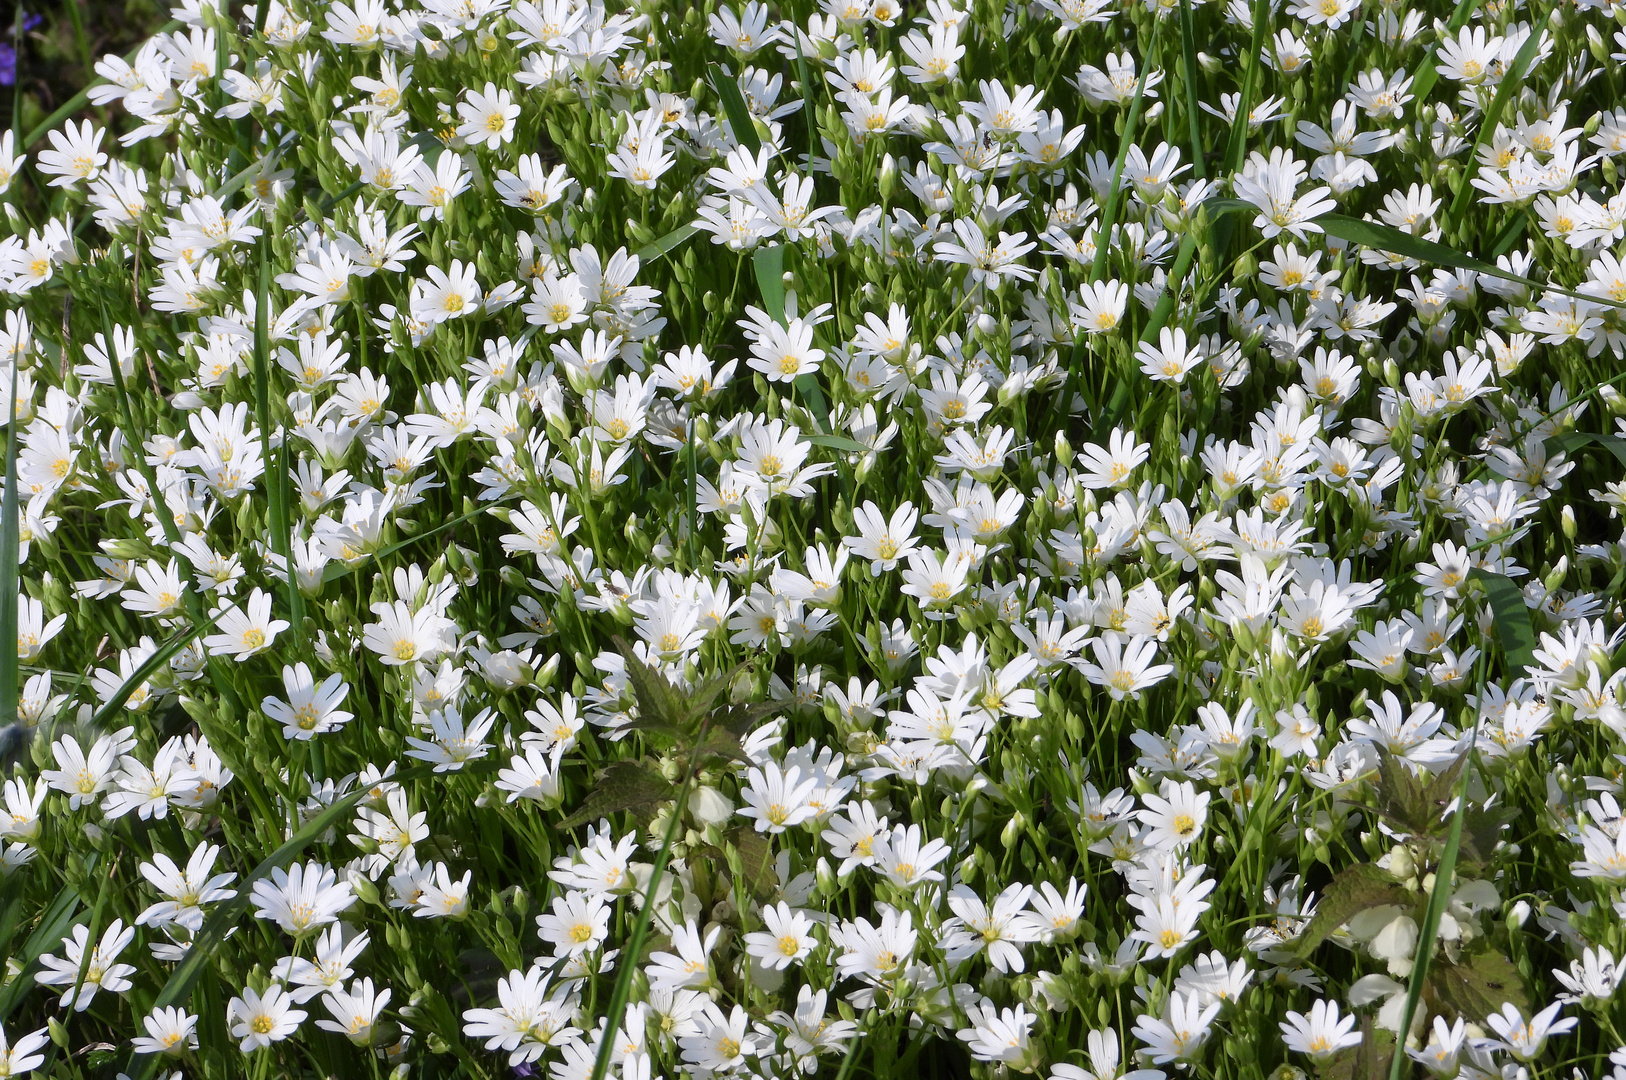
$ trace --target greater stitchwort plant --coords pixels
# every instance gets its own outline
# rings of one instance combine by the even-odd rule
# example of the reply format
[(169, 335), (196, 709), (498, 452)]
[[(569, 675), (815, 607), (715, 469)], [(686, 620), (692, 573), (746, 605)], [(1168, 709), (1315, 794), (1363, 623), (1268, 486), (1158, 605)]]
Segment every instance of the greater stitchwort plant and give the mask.
[(1626, 1080), (1626, 535), (1625, 6), (1604, 0), (648, 0), (184, 0), (167, 26), (43, 123), (0, 135), (0, 420), (6, 431), (0, 541), (0, 659), (0, 1077), (895, 1078), (1032, 1074), (1052, 1080)]

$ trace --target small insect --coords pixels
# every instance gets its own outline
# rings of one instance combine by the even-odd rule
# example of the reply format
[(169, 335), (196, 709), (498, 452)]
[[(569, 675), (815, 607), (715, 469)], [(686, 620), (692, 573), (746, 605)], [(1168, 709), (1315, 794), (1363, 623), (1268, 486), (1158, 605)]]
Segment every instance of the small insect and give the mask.
[(986, 151), (992, 151), (994, 144), (993, 136), (991, 132), (984, 132), (981, 139), (982, 148)]
[(618, 597), (623, 599), (627, 598), (629, 594), (618, 586), (609, 582), (601, 582), (600, 587), (601, 591), (610, 593)]

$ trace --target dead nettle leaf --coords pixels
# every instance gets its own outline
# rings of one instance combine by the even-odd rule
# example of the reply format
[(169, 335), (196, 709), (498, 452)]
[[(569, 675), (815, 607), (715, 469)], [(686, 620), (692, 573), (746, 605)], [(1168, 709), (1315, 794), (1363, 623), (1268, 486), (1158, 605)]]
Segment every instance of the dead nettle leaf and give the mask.
[(750, 826), (739, 826), (726, 833), (725, 841), (737, 853), (740, 861), (741, 880), (758, 900), (771, 896), (778, 883), (772, 848), (765, 835), (758, 833)]
[(1464, 958), (1458, 963), (1445, 962), (1442, 957), (1431, 970), (1428, 987), (1435, 1001), (1471, 1022), (1480, 1023), (1489, 1015), (1500, 1011), (1504, 1003), (1511, 1003), (1527, 1016), (1531, 1007), (1520, 974), (1510, 959), (1496, 950), (1486, 950)]
[[(716, 713), (733, 711), (747, 706), (725, 706), (719, 709), (718, 701), (728, 693), (744, 664), (686, 690), (670, 682), (661, 671), (641, 659), (624, 639), (618, 637), (613, 641), (622, 657), (640, 714), (631, 726), (635, 729), (666, 736), (681, 743), (697, 734), (703, 721), (710, 717), (714, 726), (717, 722)], [(772, 711), (776, 706), (757, 706)]]
[(1375, 1015), (1368, 1013), (1362, 1017), (1360, 1025), (1361, 1043), (1337, 1053), (1321, 1072), (1322, 1080), (1385, 1080), (1390, 1058), (1395, 1049), (1394, 1033), (1375, 1029)]
[(613, 814), (630, 810), (642, 817), (651, 817), (654, 806), (674, 798), (674, 785), (659, 773), (637, 761), (617, 761), (600, 770), (593, 790), (579, 811), (560, 823), (558, 828), (567, 829)]
[(1297, 941), (1297, 947), (1301, 955), (1307, 955), (1336, 930), (1362, 911), (1390, 904), (1405, 906), (1415, 903), (1416, 898), (1401, 888), (1392, 875), (1374, 864), (1364, 863), (1347, 868), (1335, 877), (1325, 891), (1314, 915)]

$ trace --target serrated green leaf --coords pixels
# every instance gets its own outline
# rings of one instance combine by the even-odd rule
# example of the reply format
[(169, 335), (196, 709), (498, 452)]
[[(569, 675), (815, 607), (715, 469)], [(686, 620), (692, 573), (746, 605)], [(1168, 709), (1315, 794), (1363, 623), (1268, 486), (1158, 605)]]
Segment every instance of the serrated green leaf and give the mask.
[(613, 642), (624, 661), (624, 666), (640, 715), (661, 724), (688, 732), (688, 711), (683, 694), (662, 673), (642, 660), (623, 638), (616, 637)]
[(1429, 805), (1426, 787), (1401, 757), (1380, 749), (1377, 781), (1374, 790), (1376, 801), (1375, 810), (1397, 831), (1413, 835), (1426, 835), (1430, 833), (1435, 811)]
[(1296, 942), (1300, 955), (1308, 955), (1336, 930), (1362, 911), (1390, 904), (1409, 904), (1413, 898), (1398, 885), (1392, 875), (1373, 864), (1363, 863), (1348, 868), (1338, 874), (1328, 886), (1313, 916)]
[(1469, 575), (1481, 582), (1495, 617), (1496, 631), (1512, 676), (1518, 677), (1535, 664), (1534, 652), (1536, 640), (1522, 591), (1505, 575), (1489, 572), (1477, 567)]
[(1500, 1011), (1504, 1003), (1512, 1003), (1527, 1016), (1531, 1007), (1519, 971), (1508, 957), (1495, 950), (1487, 950), (1465, 958), (1459, 963), (1439, 962), (1428, 983), (1434, 1001), (1449, 1007), (1469, 1022), (1480, 1023), (1488, 1016)]
[(778, 884), (772, 848), (766, 836), (755, 831), (752, 826), (738, 826), (729, 831), (726, 837), (727, 842), (738, 854), (741, 862), (743, 882), (756, 898), (764, 899), (771, 895)]
[(649, 816), (655, 806), (674, 797), (674, 785), (659, 773), (635, 761), (616, 761), (605, 767), (598, 775), (593, 789), (579, 810), (558, 824), (559, 829), (568, 829), (617, 813), (630, 810), (644, 817)]

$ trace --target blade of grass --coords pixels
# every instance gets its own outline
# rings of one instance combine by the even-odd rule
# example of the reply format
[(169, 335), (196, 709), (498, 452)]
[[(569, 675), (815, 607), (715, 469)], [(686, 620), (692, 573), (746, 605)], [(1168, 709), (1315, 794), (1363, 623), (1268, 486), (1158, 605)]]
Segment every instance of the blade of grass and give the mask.
[(714, 62), (708, 65), (709, 77), (712, 86), (719, 96), (726, 116), (734, 133), (737, 143), (754, 156), (760, 152), (761, 142), (740, 89), (736, 80), (724, 70), (720, 64)]
[[(1155, 341), (1174, 311), (1180, 286), (1196, 252), (1199, 242), (1195, 231), (1188, 231), (1177, 253), (1175, 262), (1166, 280), (1165, 285), (1139, 337), (1139, 342)], [(1093, 430), (1109, 430), (1117, 424), (1128, 407), (1138, 380), (1134, 377), (1119, 380), (1098, 422), (1091, 425)]]
[(1187, 121), (1193, 172), (1198, 179), (1207, 177), (1201, 134), (1199, 96), (1196, 84), (1197, 63), (1195, 34), (1190, 0), (1180, 0), (1179, 11), (1181, 38), (1181, 48), (1182, 80), (1185, 86)]
[(1588, 444), (1594, 444), (1611, 453), (1622, 465), (1626, 465), (1626, 440), (1619, 437), (1595, 432), (1574, 431), (1560, 434), (1546, 441), (1551, 445), (1566, 452), (1571, 452)]
[(642, 265), (647, 266), (668, 254), (698, 231), (694, 225), (683, 225), (639, 249), (635, 254)]
[(324, 584), (346, 577), (403, 549), (486, 513), (486, 509), (482, 508), (464, 513), (433, 528), (387, 546), (374, 553), (368, 558), (351, 565), (334, 563), (325, 567), (323, 577)]
[(272, 418), (270, 399), (269, 293), (271, 281), (270, 244), (263, 232), (259, 239), (260, 255), (259, 277), (257, 283), (253, 354), (253, 376), (257, 418), (268, 503), (269, 548), (282, 559), (285, 570), (289, 618), (296, 646), (302, 652), (304, 648), (304, 602), (292, 564), (291, 516), (289, 505), (288, 448), (285, 436), (274, 458), (271, 443)]
[(11, 725), (18, 721), (19, 686), (18, 654), (20, 510), (17, 471), (18, 444), (16, 396), (17, 388), (17, 364), (11, 364), (9, 421), (7, 426), (4, 493), (0, 497), (0, 725)]
[[(1467, 752), (1470, 759), (1468, 767), (1463, 769), (1455, 799), (1455, 812), (1447, 842), (1435, 872), (1435, 883), (1429, 899), (1419, 937), (1394, 1053), (1390, 1063), (1389, 1080), (1401, 1080), (1403, 1063), (1407, 1060), (1405, 1042), (1425, 984), (1442, 916), (1452, 892), (1455, 865), (1460, 847), (1466, 812), (1465, 802), (1468, 782), (1473, 770), (1472, 757), (1476, 749), (1478, 726), (1474, 723)], [(1487, 668), (1487, 654), (1482, 652), (1479, 659), (1477, 680), (1479, 700), (1483, 700)]]
[[(0, 1022), (7, 1019), (34, 984), (33, 976), (38, 969), (38, 957), (61, 941), (77, 916), (80, 900), (76, 891), (64, 888), (53, 900), (26, 941), (18, 958), (21, 962), (18, 974), (0, 990)], [(86, 870), (93, 869), (100, 854), (93, 852), (86, 859)]]
[(1224, 167), (1227, 172), (1235, 172), (1241, 169), (1245, 155), (1256, 81), (1262, 62), (1262, 52), (1269, 34), (1271, 10), (1269, 0), (1255, 0), (1253, 8), (1251, 44), (1245, 62), (1243, 80), (1238, 92), (1237, 104), (1225, 150)]
[[(786, 296), (783, 279), (785, 248), (778, 244), (758, 248), (752, 258), (754, 274), (762, 297), (765, 311), (782, 326), (786, 324)], [(813, 415), (821, 433), (829, 428), (829, 407), (815, 375), (809, 373), (797, 377), (794, 382), (796, 390)]]
[(1147, 76), (1153, 64), (1164, 20), (1160, 19), (1154, 23), (1151, 37), (1137, 81), (1129, 112), (1125, 120), (1110, 182), (1096, 234), (1096, 253), (1091, 267), (1090, 282), (1100, 282), (1105, 271), (1121, 193), (1122, 175), (1129, 149), (1134, 141), (1143, 105)]
[(1473, 188), (1471, 181), (1472, 171), (1480, 148), (1494, 132), (1509, 101), (1522, 83), (1539, 50), (1542, 34), (1538, 31), (1529, 34), (1497, 88), (1490, 105), (1482, 118), (1472, 144), (1464, 160), (1467, 164), (1458, 179), (1453, 201), (1447, 211), (1443, 225), (1443, 235), (1453, 237), (1457, 227), (1470, 204)]

